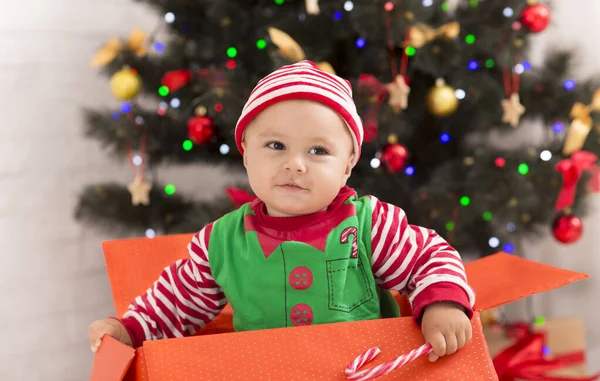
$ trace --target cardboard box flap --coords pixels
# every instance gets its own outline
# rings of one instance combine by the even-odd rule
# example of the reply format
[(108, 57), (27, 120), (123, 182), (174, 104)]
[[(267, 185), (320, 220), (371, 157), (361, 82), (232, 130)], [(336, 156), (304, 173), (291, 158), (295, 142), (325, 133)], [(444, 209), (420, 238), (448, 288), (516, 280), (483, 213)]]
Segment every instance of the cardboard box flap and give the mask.
[(108, 275), (117, 316), (121, 316), (126, 312), (128, 307), (137, 296), (143, 294), (158, 278), (163, 269), (178, 260), (188, 257), (187, 247), (194, 234), (179, 234), (156, 237), (151, 239), (141, 238), (107, 241), (102, 243)]
[(474, 290), (476, 295), (475, 310), (480, 311), (506, 304), (531, 295), (559, 288), (563, 286), (590, 277), (586, 274), (562, 269), (552, 266), (528, 260), (504, 253), (498, 253), (472, 262), (465, 265), (468, 281)]
[(90, 381), (119, 381), (123, 380), (135, 356), (136, 350), (128, 346), (121, 343), (117, 340), (109, 336), (102, 337), (102, 344), (95, 355), (92, 369)]

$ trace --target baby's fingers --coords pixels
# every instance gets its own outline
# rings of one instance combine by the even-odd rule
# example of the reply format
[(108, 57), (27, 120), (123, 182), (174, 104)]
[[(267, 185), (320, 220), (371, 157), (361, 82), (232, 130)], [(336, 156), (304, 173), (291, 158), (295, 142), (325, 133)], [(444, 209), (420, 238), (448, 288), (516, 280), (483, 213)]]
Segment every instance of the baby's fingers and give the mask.
[(106, 334), (113, 335), (115, 328), (111, 325), (107, 324), (104, 320), (94, 321), (89, 327), (88, 330), (88, 336), (90, 343), (90, 347), (92, 352), (96, 353), (100, 346), (102, 337)]
[(427, 338), (433, 349), (429, 356), (429, 361), (434, 362), (440, 357), (446, 355), (446, 340), (444, 336), (441, 332), (437, 331), (437, 332), (433, 333)]

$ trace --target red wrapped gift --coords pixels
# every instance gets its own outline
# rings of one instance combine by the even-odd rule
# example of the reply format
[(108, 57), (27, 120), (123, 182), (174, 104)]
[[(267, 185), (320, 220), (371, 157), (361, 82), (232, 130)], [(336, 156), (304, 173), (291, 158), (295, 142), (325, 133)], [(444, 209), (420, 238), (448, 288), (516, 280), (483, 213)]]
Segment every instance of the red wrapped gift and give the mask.
[(538, 319), (537, 324), (517, 323), (510, 324), (503, 327), (484, 327), (484, 334), (497, 372), (501, 381), (524, 381), (529, 380), (552, 381), (581, 381), (596, 380), (600, 378), (600, 374), (590, 375), (585, 364), (585, 331), (583, 323), (580, 319), (572, 317), (562, 317), (560, 318)]

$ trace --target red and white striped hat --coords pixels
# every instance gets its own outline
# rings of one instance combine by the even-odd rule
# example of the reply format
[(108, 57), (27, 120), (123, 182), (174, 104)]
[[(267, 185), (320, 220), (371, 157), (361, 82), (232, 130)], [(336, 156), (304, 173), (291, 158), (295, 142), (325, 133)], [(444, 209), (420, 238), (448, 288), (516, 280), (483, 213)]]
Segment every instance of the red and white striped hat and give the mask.
[(357, 112), (352, 96), (352, 88), (348, 81), (336, 75), (331, 74), (323, 70), (311, 61), (305, 60), (292, 65), (283, 66), (259, 81), (245, 105), (236, 126), (235, 133), (236, 144), (239, 150), (243, 154), (242, 140), (245, 128), (256, 116), (268, 107), (282, 101), (288, 100), (301, 99), (316, 101), (331, 108), (339, 114), (346, 123), (353, 138), (355, 156), (353, 164), (357, 162), (360, 155), (360, 149), (364, 134), (361, 119)]

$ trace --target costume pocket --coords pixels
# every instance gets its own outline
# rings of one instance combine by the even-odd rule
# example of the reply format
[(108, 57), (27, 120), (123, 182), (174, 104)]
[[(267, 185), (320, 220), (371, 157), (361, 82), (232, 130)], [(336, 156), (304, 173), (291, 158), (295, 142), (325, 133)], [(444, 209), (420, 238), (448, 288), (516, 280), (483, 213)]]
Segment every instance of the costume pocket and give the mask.
[(329, 309), (344, 312), (350, 312), (373, 298), (373, 293), (366, 273), (362, 261), (358, 258), (341, 258), (343, 259), (329, 260), (327, 262), (328, 292), (329, 298)]

